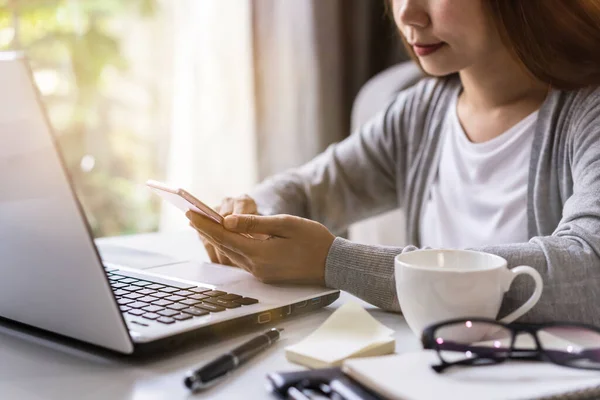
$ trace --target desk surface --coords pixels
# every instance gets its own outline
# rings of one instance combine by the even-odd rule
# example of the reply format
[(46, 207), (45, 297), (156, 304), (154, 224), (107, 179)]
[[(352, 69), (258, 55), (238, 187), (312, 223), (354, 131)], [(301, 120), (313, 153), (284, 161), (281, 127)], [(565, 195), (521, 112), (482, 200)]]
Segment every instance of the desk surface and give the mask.
[[(285, 329), (282, 339), (270, 349), (261, 354), (239, 369), (226, 380), (202, 394), (192, 395), (184, 388), (182, 381), (187, 370), (256, 335), (261, 329), (232, 336), (220, 342), (197, 347), (179, 353), (144, 361), (135, 361), (73, 348), (60, 343), (14, 330), (0, 324), (0, 394), (3, 399), (165, 399), (184, 399), (191, 398), (214, 399), (270, 399), (264, 387), (266, 373), (274, 371), (292, 370), (302, 368), (286, 361), (283, 348), (303, 339), (323, 322), (338, 307), (349, 299), (359, 300), (343, 292), (339, 300), (330, 306), (316, 312), (284, 321), (278, 325)], [(189, 231), (166, 236), (157, 234), (105, 239), (97, 241), (102, 245), (118, 245), (144, 250), (159, 251), (173, 258), (203, 260), (206, 256), (196, 237)], [(414, 350), (420, 347), (418, 340), (412, 333), (401, 316), (382, 311), (362, 303), (381, 322), (396, 331), (396, 351)]]

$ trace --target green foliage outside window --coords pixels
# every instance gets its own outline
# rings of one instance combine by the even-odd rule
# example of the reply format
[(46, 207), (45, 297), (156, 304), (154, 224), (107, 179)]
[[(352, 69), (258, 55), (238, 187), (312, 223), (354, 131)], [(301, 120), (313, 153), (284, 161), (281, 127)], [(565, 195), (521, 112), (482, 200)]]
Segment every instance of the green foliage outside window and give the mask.
[[(150, 177), (160, 178), (159, 143), (150, 135), (140, 134), (128, 119), (115, 117), (115, 110), (120, 115), (127, 115), (127, 106), (107, 83), (111, 75), (119, 74), (126, 75), (129, 65), (122, 51), (123, 35), (113, 32), (114, 21), (122, 17), (148, 19), (157, 13), (156, 0), (0, 0), (0, 50), (24, 49), (31, 62), (51, 120), (56, 132), (62, 153), (95, 236), (108, 236), (153, 231), (158, 227), (159, 202), (140, 188), (139, 183)], [(38, 79), (38, 73), (51, 87), (46, 90)], [(148, 98), (156, 97), (151, 88), (145, 88)]]

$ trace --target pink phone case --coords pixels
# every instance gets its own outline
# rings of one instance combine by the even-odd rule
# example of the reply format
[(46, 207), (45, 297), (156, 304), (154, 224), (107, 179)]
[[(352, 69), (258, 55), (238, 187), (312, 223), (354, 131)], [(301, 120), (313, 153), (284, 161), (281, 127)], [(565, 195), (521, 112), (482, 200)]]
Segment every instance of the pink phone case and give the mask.
[(165, 200), (174, 205), (184, 212), (191, 210), (197, 213), (203, 214), (221, 225), (223, 221), (223, 217), (214, 210), (183, 189), (170, 187), (163, 183), (151, 180), (146, 182), (146, 185)]

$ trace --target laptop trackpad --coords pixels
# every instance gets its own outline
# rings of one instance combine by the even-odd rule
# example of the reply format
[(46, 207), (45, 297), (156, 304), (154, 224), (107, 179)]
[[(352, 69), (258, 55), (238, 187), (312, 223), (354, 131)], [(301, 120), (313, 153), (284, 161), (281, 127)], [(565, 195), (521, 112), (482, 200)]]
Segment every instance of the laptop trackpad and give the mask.
[(103, 262), (140, 269), (146, 269), (184, 261), (180, 259), (179, 260), (160, 253), (136, 249), (129, 247), (97, 242), (97, 247), (100, 255)]
[(217, 286), (233, 284), (241, 281), (254, 280), (253, 276), (244, 270), (239, 268), (206, 263), (190, 262), (183, 262), (175, 264), (152, 268), (148, 270), (150, 272), (182, 279), (190, 280)]

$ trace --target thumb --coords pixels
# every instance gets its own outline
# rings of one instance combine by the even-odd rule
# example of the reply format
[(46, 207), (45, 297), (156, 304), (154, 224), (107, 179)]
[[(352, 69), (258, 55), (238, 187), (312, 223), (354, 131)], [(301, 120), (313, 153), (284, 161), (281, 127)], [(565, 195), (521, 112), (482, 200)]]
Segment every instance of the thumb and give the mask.
[(293, 222), (285, 216), (270, 216), (248, 215), (238, 215), (229, 215), (224, 220), (224, 227), (231, 231), (241, 233), (255, 233), (283, 237), (287, 236), (293, 227)]

